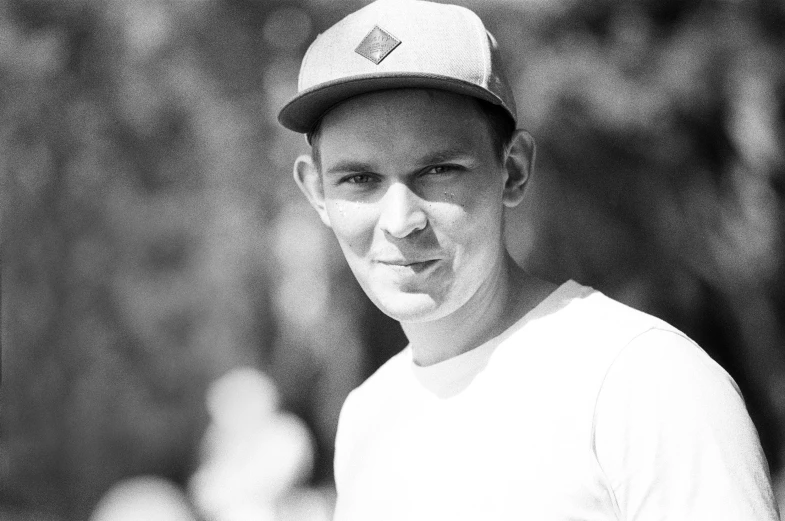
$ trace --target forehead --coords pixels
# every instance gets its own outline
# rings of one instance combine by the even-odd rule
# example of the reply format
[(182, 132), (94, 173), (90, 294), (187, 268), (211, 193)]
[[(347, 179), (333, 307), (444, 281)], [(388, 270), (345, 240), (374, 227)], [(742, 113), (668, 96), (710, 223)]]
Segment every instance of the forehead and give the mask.
[(414, 156), (430, 153), (439, 148), (459, 148), (469, 152), (481, 153), (492, 150), (489, 124), (477, 101), (469, 97), (444, 91), (421, 89), (398, 89), (370, 93), (355, 97), (335, 107), (323, 117), (315, 144), (318, 148), (322, 162), (329, 162), (331, 158), (353, 155), (369, 155), (382, 156), (386, 154)]

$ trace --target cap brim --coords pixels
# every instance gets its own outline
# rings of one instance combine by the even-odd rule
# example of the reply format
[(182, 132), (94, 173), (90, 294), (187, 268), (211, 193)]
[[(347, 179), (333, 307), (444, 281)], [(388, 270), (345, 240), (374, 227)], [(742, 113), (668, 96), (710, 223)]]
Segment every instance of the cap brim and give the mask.
[(411, 74), (403, 75), (399, 72), (390, 74), (367, 75), (325, 83), (301, 92), (281, 109), (277, 120), (285, 127), (296, 132), (307, 133), (311, 131), (322, 115), (336, 105), (352, 97), (369, 92), (400, 88), (433, 88), (470, 96), (504, 107), (515, 121), (516, 117), (509, 108), (505, 106), (500, 98), (489, 91), (477, 85), (453, 78), (435, 75), (421, 74)]

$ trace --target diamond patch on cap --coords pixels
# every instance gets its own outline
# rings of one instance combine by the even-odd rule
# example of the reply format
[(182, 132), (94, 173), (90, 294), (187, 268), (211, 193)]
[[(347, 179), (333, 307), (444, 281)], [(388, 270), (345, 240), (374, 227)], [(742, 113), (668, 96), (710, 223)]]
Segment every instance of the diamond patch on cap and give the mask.
[(377, 65), (383, 60), (402, 42), (388, 32), (382, 29), (377, 25), (366, 35), (354, 51)]

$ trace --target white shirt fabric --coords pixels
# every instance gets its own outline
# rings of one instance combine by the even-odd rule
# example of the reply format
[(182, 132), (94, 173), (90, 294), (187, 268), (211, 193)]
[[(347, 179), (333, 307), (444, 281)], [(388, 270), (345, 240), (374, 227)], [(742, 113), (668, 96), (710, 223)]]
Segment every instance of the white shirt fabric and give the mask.
[(730, 376), (685, 335), (658, 319), (617, 302), (592, 289), (569, 280), (499, 337), (461, 355), (428, 367), (415, 366), (409, 346), (391, 359), (347, 398), (340, 417), (336, 446), (335, 473), (338, 494), (335, 521), (404, 520), (491, 520), (574, 521), (613, 520), (770, 521), (779, 519), (765, 457), (737, 386)]

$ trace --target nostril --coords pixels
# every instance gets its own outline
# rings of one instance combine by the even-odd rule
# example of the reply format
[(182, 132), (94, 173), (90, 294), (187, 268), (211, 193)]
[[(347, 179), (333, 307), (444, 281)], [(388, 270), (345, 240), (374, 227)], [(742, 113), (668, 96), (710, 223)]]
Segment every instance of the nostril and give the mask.
[(427, 217), (422, 207), (422, 200), (408, 187), (402, 183), (395, 183), (389, 188), (382, 201), (382, 208), (380, 218), (380, 227), (386, 233), (397, 238), (401, 238), (423, 229), (427, 226)]

